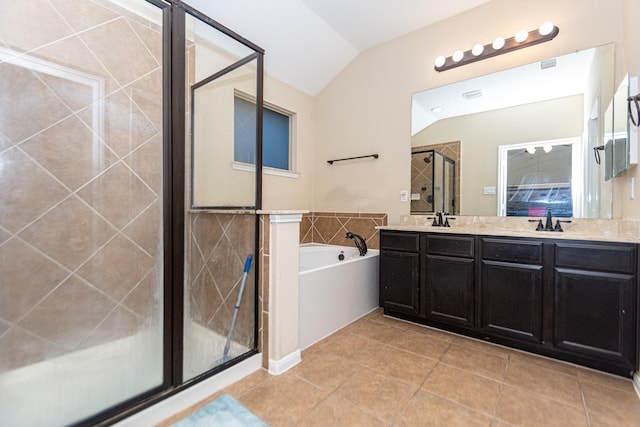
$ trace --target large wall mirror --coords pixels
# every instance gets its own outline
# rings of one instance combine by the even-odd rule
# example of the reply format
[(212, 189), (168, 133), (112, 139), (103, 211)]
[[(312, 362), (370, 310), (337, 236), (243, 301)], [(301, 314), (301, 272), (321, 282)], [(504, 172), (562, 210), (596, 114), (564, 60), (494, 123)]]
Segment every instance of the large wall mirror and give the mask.
[[(422, 151), (454, 142), (459, 143), (459, 157), (456, 162), (457, 181), (456, 212), (461, 215), (493, 216), (500, 215), (523, 215), (534, 216), (552, 206), (546, 199), (552, 195), (563, 197), (557, 208), (559, 216), (610, 218), (612, 205), (612, 184), (604, 179), (604, 162), (596, 164), (593, 148), (604, 144), (611, 131), (604, 123), (611, 123), (612, 118), (604, 118), (614, 93), (614, 45), (610, 44), (584, 50), (417, 93), (412, 96), (412, 151)], [(520, 203), (524, 194), (535, 195), (539, 203), (528, 208), (512, 209), (513, 203), (507, 208), (509, 196), (517, 196)], [(564, 159), (570, 159), (570, 169), (555, 173), (556, 165)], [(417, 191), (412, 188), (412, 206), (426, 206), (415, 200)], [(537, 169), (549, 172), (544, 179)], [(412, 184), (416, 169), (412, 163)], [(424, 213), (422, 208), (411, 213)], [(502, 171), (505, 179), (499, 179)]]

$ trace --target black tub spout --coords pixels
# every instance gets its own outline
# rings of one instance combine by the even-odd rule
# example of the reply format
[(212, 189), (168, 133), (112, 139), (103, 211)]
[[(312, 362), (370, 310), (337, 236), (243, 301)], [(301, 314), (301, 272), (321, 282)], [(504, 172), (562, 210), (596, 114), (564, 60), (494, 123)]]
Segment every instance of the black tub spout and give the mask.
[(365, 239), (361, 236), (357, 234), (355, 234), (351, 232), (347, 232), (346, 234), (346, 238), (351, 239), (353, 240), (356, 247), (358, 248), (360, 256), (362, 256), (366, 255), (367, 251), (367, 247)]

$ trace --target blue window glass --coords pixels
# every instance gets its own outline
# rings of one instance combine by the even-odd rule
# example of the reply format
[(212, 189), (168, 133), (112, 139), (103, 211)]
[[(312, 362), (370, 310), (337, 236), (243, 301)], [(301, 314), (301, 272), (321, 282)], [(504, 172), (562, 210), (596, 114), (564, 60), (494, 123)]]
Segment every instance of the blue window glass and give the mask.
[[(265, 107), (263, 113), (263, 166), (287, 170), (289, 169), (290, 116), (286, 115)], [(235, 96), (234, 109), (234, 139), (234, 161), (255, 164), (255, 103)]]

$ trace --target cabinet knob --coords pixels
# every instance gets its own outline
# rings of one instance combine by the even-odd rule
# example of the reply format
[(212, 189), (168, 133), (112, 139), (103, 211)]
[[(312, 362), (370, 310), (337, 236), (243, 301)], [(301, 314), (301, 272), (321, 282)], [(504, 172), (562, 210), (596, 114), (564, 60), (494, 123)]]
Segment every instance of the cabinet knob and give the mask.
[(626, 314), (626, 310), (624, 309), (622, 309), (621, 312), (623, 315)]

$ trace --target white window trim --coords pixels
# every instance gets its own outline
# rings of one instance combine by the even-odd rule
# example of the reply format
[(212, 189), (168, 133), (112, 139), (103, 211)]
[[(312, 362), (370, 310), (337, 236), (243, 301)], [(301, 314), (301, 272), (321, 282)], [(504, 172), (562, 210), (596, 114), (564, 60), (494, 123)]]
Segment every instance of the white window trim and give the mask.
[[(268, 175), (278, 176), (296, 179), (300, 177), (300, 173), (289, 170), (287, 170), (263, 166), (262, 170), (263, 174)], [(255, 165), (248, 163), (239, 162), (233, 161), (231, 165), (234, 170), (246, 171), (255, 173)]]
[[(263, 98), (263, 107), (287, 116), (289, 117), (289, 169), (282, 169), (263, 166), (263, 173), (271, 175), (284, 176), (297, 178), (301, 175), (295, 171), (297, 168), (297, 114), (294, 112), (283, 108), (266, 101)], [(235, 89), (233, 95), (255, 104), (257, 101), (256, 97)], [(244, 165), (245, 163), (232, 161), (232, 164)], [(234, 169), (241, 170), (249, 170), (234, 166)]]

